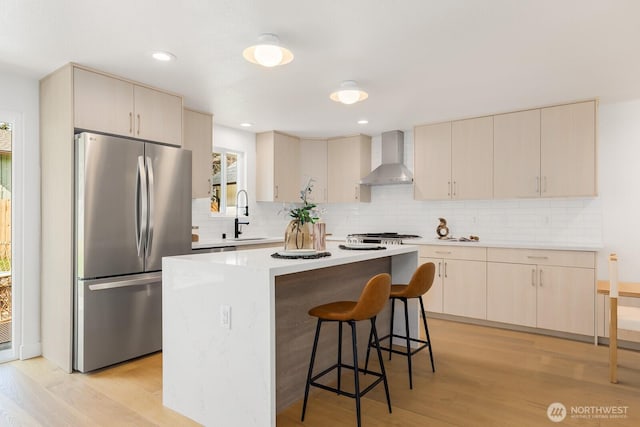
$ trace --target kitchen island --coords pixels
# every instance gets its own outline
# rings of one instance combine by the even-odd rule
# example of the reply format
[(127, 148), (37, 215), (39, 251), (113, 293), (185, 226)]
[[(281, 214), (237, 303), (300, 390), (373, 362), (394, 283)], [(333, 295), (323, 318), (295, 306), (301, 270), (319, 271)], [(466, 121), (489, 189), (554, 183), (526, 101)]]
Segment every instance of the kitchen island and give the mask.
[[(315, 324), (307, 312), (312, 306), (336, 300), (356, 300), (368, 279), (379, 272), (390, 272), (395, 283), (406, 283), (418, 266), (418, 248), (407, 245), (390, 246), (385, 250), (341, 250), (336, 243), (329, 243), (326, 247), (332, 256), (315, 259), (276, 259), (270, 256), (277, 250), (272, 248), (170, 257), (163, 259), (163, 405), (206, 425), (275, 426), (276, 413), (302, 397)], [(335, 362), (337, 341), (330, 326), (323, 330), (320, 347), (325, 351), (315, 359), (318, 366)], [(360, 345), (365, 349), (369, 330), (365, 322), (359, 322), (358, 335)], [(379, 334), (388, 333), (388, 307), (378, 318)], [(410, 321), (413, 334), (417, 333), (418, 313), (414, 306)], [(343, 358), (351, 357), (345, 344)], [(347, 332), (343, 339), (351, 340)]]

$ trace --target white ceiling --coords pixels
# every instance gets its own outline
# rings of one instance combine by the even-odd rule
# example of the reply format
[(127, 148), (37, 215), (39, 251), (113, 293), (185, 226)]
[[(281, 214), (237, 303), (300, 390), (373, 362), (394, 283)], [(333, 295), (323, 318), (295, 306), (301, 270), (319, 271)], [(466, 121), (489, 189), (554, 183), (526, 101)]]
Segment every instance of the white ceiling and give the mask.
[[(10, 69), (38, 78), (71, 61), (183, 94), (186, 106), (215, 113), (216, 122), (233, 128), (246, 121), (254, 123), (253, 132), (275, 129), (303, 136), (336, 136), (361, 132), (372, 136), (391, 129), (409, 130), (416, 124), (480, 115), (597, 97), (604, 103), (640, 98), (640, 0), (189, 0), (0, 0), (0, 69)], [(296, 57), (290, 65), (268, 69), (244, 61), (241, 51), (265, 32), (275, 32)], [(356, 80), (369, 94), (368, 100), (348, 107), (331, 101), (328, 94), (346, 79)], [(167, 50), (177, 55), (177, 62), (157, 63), (148, 56), (154, 50)], [(369, 119), (369, 125), (356, 125), (357, 119)]]

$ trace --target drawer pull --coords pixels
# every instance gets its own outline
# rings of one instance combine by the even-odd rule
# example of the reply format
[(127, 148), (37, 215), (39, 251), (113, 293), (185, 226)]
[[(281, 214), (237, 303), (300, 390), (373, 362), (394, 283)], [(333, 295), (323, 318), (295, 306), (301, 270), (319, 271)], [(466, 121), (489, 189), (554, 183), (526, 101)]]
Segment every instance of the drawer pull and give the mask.
[(435, 251), (435, 253), (440, 254), (450, 254), (453, 252), (449, 251)]
[(527, 256), (528, 259), (535, 259), (546, 260), (550, 257), (546, 256)]
[(532, 269), (531, 281), (532, 281), (531, 283), (532, 287), (535, 287), (535, 275), (536, 269)]

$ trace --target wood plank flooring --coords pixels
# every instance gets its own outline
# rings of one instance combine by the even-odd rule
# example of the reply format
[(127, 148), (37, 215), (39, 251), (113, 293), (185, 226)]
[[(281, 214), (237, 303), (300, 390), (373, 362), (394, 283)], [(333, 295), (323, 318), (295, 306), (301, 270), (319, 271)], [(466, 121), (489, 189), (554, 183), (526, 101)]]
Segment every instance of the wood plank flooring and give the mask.
[[(560, 425), (603, 426), (640, 426), (640, 352), (619, 350), (619, 384), (608, 383), (608, 348), (556, 338), (433, 319), (429, 325), (434, 347), (436, 374), (431, 372), (426, 350), (414, 356), (414, 390), (409, 390), (405, 358), (397, 355), (385, 365), (389, 374), (393, 414), (388, 414), (382, 386), (376, 387), (362, 400), (363, 426), (525, 426), (554, 425), (547, 419), (547, 406), (553, 402), (561, 402), (568, 408), (627, 406), (626, 418), (611, 419), (567, 417)], [(0, 364), (0, 426), (193, 426), (197, 424), (162, 406), (161, 354), (156, 354), (91, 374), (66, 374), (42, 358)], [(296, 402), (277, 416), (278, 427), (297, 426), (355, 426), (355, 406), (353, 400), (315, 389), (310, 398), (305, 423), (300, 423), (301, 402)], [(342, 384), (351, 384), (345, 376)]]

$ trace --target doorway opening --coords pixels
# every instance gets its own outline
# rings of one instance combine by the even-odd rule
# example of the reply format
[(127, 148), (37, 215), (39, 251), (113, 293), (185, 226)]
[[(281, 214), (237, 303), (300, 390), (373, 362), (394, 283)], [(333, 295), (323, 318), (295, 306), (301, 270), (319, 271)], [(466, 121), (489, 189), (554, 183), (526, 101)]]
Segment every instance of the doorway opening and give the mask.
[(12, 189), (12, 128), (10, 123), (0, 121), (0, 351), (12, 349), (13, 319), (12, 275), (11, 271), (12, 255), (11, 199)]

